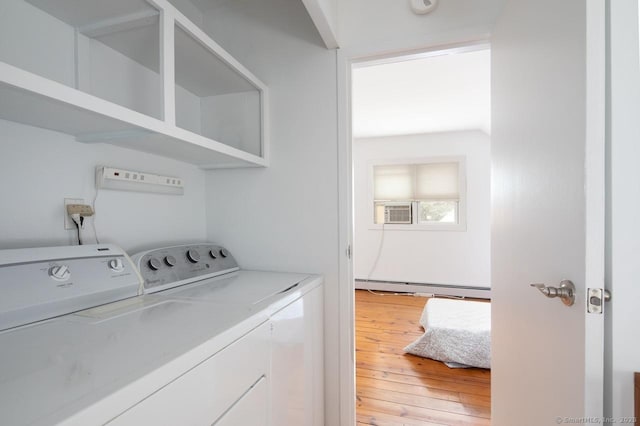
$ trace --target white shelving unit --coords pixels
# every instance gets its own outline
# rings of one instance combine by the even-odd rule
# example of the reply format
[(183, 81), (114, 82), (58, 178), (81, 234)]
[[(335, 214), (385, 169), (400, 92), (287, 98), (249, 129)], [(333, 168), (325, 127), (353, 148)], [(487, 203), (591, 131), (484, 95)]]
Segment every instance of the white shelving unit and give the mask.
[(3, 0), (0, 4), (0, 118), (71, 134), (79, 141), (87, 143), (103, 142), (170, 157), (207, 168), (268, 166), (268, 87), (166, 0), (84, 0)]

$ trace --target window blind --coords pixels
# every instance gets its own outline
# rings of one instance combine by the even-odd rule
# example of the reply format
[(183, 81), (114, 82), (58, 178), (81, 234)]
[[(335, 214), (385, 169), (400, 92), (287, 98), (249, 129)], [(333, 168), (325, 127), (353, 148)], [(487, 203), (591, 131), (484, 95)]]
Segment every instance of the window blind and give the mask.
[(440, 200), (454, 200), (459, 199), (459, 162), (447, 162), (445, 163), (378, 165), (374, 166), (374, 200), (381, 201)]
[(415, 199), (420, 200), (452, 200), (459, 199), (459, 166), (457, 162), (449, 162), (447, 163), (441, 163), (421, 164), (415, 165), (416, 171)]
[(374, 200), (389, 200), (393, 201), (406, 200), (412, 200), (414, 195), (415, 167), (412, 165), (379, 165), (374, 167)]

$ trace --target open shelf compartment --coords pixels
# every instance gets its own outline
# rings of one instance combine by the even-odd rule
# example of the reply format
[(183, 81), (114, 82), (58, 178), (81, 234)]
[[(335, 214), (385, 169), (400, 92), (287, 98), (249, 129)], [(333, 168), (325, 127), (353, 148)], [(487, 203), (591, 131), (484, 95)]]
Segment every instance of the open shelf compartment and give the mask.
[(166, 0), (3, 0), (0, 4), (0, 118), (71, 134), (82, 142), (104, 142), (182, 160), (205, 168), (267, 166), (266, 131), (266, 86), (262, 83)]
[(207, 43), (207, 38), (191, 26), (184, 26), (177, 22), (175, 28), (175, 72), (176, 126), (258, 156), (263, 156), (262, 132), (263, 96), (263, 87), (233, 67), (234, 63), (227, 63), (213, 46), (212, 41)]
[(160, 34), (159, 21), (160, 11), (143, 0), (78, 1), (72, 0), (3, 0), (0, 15), (0, 60), (48, 79), (158, 119), (162, 119), (162, 81), (160, 75), (159, 42)]

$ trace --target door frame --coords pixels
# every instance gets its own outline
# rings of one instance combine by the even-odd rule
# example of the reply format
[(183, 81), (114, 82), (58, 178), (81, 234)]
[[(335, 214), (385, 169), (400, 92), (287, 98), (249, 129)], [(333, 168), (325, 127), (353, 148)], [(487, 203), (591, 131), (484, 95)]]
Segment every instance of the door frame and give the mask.
[(351, 78), (353, 66), (359, 63), (386, 63), (393, 62), (401, 57), (424, 57), (446, 51), (459, 53), (490, 46), (489, 34), (476, 37), (464, 37), (454, 41), (439, 41), (411, 48), (397, 49), (371, 48), (337, 49), (337, 72), (338, 150), (338, 175), (339, 235), (339, 355), (339, 416), (341, 425), (352, 425), (356, 423), (355, 387), (355, 319), (353, 261), (353, 237), (354, 233), (352, 142), (352, 82)]
[[(585, 288), (605, 288), (606, 214), (606, 151), (607, 77), (606, 52), (607, 15), (605, 2), (598, 0), (587, 0), (586, 5), (586, 87), (585, 172), (585, 259), (586, 263)], [(585, 313), (585, 416), (597, 418), (604, 415), (604, 386), (605, 380), (604, 362), (605, 321), (597, 315)], [(603, 315), (609, 316), (607, 305)]]
[[(490, 34), (466, 36), (446, 40), (437, 40), (412, 48), (407, 48), (411, 43), (403, 43), (405, 48), (387, 46), (338, 49), (336, 61), (337, 73), (338, 151), (339, 289), (339, 411), (340, 425), (355, 425), (355, 348), (353, 259), (352, 255), (354, 223), (353, 204), (351, 80), (352, 66), (360, 62), (387, 61), (403, 56), (426, 54), (438, 51), (466, 48), (483, 44), (490, 45)], [(588, 189), (586, 195), (586, 230), (589, 234), (586, 256), (588, 268), (588, 287), (604, 288), (604, 254), (605, 186), (606, 78), (606, 16), (604, 3), (599, 0), (588, 0), (586, 4), (587, 10), (587, 52), (586, 111), (587, 117), (585, 171), (585, 177)], [(587, 317), (586, 327), (593, 323), (600, 332), (588, 336), (584, 350), (588, 355), (585, 364), (585, 379), (595, 388), (604, 389), (604, 374), (600, 366), (604, 365), (603, 355), (601, 351), (604, 329), (597, 319)], [(594, 408), (589, 414), (602, 416), (603, 395), (600, 391), (599, 395), (585, 394), (585, 406)]]

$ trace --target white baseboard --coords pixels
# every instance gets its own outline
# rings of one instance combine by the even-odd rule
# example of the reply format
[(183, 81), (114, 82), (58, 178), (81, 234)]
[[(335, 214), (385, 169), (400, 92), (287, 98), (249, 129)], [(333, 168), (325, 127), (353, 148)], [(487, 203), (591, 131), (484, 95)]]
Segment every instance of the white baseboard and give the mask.
[(435, 295), (487, 299), (491, 299), (491, 289), (486, 287), (454, 286), (446, 285), (407, 283), (399, 282), (377, 281), (355, 280), (355, 289), (408, 293), (416, 293), (420, 296), (433, 296)]

